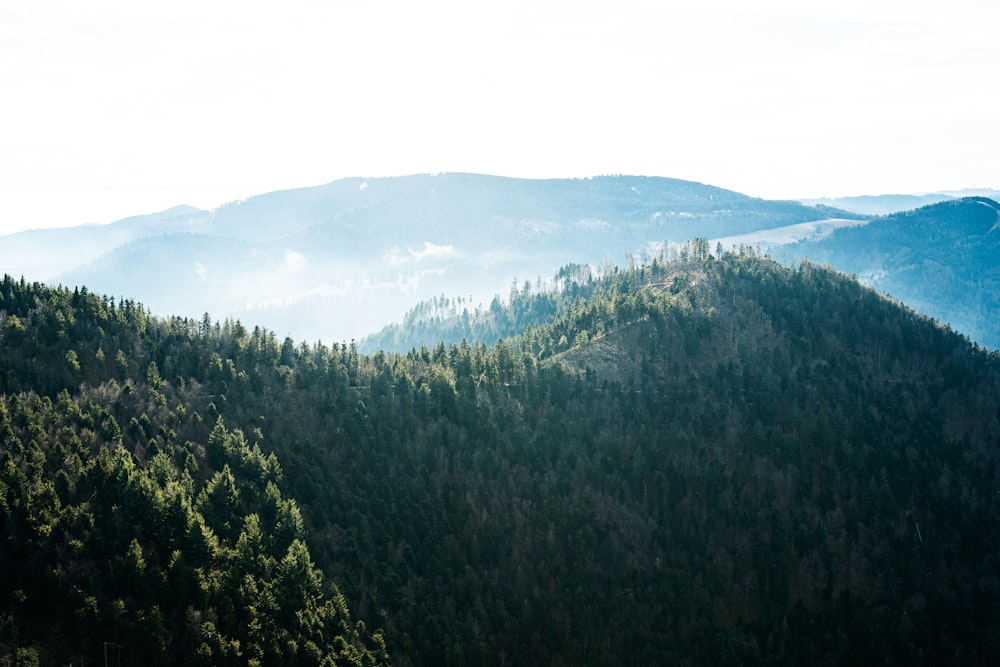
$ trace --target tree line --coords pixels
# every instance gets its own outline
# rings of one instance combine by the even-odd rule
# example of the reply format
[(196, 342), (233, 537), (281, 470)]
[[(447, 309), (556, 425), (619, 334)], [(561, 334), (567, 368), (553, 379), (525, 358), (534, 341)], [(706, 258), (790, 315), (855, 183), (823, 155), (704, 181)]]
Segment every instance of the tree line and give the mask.
[(235, 322), (152, 317), (138, 304), (6, 279), (0, 286), (4, 450), (0, 512), (4, 577), (0, 598), (8, 612), (0, 633), (2, 646), (54, 655), (52, 627), (73, 639), (58, 657), (101, 656), (106, 643), (125, 663), (148, 652), (190, 662), (462, 664), (793, 664), (876, 660), (922, 664), (987, 664), (997, 647), (997, 440), (1000, 418), (997, 355), (833, 271), (809, 264), (786, 269), (746, 247), (725, 254), (698, 240), (676, 257), (596, 272), (568, 269), (557, 289), (517, 289), (494, 309), (496, 318), (531, 319), (532, 308), (547, 312), (519, 333), (489, 343), (468, 339), (363, 355), (354, 344), (297, 343)]

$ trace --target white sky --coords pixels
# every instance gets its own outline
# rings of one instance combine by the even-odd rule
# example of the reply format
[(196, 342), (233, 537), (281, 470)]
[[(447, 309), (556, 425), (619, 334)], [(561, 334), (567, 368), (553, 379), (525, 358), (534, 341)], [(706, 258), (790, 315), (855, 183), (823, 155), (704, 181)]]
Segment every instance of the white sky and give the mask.
[(22, 228), (103, 222), (184, 203), (207, 208), (259, 192), (325, 183), (341, 177), (460, 171), (529, 177), (556, 177), (622, 173), (685, 178), (768, 198), (818, 197), (1000, 186), (1000, 2), (969, 0), (705, 1), (624, 0), (556, 1), (337, 0), (113, 2), (106, 0), (3, 0), (0, 4), (0, 234)]

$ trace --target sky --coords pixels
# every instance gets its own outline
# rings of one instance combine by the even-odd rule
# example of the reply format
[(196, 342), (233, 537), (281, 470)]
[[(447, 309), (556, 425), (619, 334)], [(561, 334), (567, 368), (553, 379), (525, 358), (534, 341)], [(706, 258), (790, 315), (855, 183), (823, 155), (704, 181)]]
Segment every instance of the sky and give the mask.
[(764, 198), (793, 199), (1000, 186), (1000, 2), (973, 0), (701, 1), (638, 0), (548, 1), (337, 0), (120, 2), (105, 0), (2, 0), (0, 18), (0, 234), (29, 228), (99, 223), (185, 204), (206, 208), (267, 191), (316, 185), (351, 176), (372, 177), (462, 171), (531, 178), (576, 177), (621, 173), (690, 179)]

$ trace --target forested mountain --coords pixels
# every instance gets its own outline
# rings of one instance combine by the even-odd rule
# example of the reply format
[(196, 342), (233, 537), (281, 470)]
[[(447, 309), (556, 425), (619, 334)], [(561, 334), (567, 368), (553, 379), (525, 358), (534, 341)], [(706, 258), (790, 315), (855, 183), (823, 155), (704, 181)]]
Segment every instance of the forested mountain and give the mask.
[[(155, 313), (200, 318), (205, 312), (258, 325), (299, 340), (345, 341), (365, 338), (363, 349), (371, 352), (379, 344), (405, 351), (412, 343), (433, 345), (437, 339), (432, 319), (439, 317), (461, 339), (445, 310), (460, 318), (467, 309), (484, 341), (520, 331), (498, 325), (492, 302), (495, 294), (507, 294), (510, 282), (548, 288), (540, 282), (570, 263), (599, 270), (605, 265), (643, 260), (696, 237), (721, 241), (724, 247), (758, 245), (790, 265), (805, 256), (852, 274), (991, 347), (1000, 345), (992, 317), (1000, 301), (996, 273), (997, 241), (986, 211), (968, 204), (993, 200), (947, 192), (924, 196), (883, 196), (794, 202), (766, 201), (708, 185), (673, 179), (626, 176), (537, 180), (466, 174), (442, 174), (372, 179), (344, 179), (321, 186), (265, 194), (208, 211), (183, 206), (110, 224), (24, 232), (0, 238), (0, 267), (15, 276), (51, 284), (86, 285), (93, 292), (140, 300)], [(935, 201), (922, 209), (872, 218), (873, 213), (917, 207)], [(476, 309), (489, 315), (476, 320)]]
[(947, 323), (984, 345), (1000, 349), (1000, 326), (996, 323), (1000, 309), (1000, 204), (988, 198), (972, 197), (939, 203), (914, 210), (877, 218), (865, 225), (836, 229), (827, 237), (802, 241), (785, 247), (776, 252), (832, 265), (842, 271), (857, 274), (864, 282), (901, 300), (911, 307)]
[(344, 341), (359, 338), (400, 317), (417, 302), (444, 293), (486, 304), (514, 278), (549, 276), (566, 263), (622, 262), (627, 252), (638, 255), (651, 244), (741, 233), (852, 214), (790, 202), (766, 201), (712, 186), (674, 179), (625, 176), (537, 180), (466, 174), (444, 174), (371, 179), (343, 179), (322, 186), (269, 193), (204, 212), (185, 207), (102, 226), (24, 232), (0, 240), (0, 267), (10, 274), (52, 284), (85, 285), (94, 292), (139, 299), (156, 314), (199, 317), (206, 312), (257, 324), (299, 340)]
[(351, 345), (300, 344), (233, 322), (154, 317), (134, 303), (6, 279), (0, 286), (0, 652), (51, 662), (99, 662), (106, 649), (122, 663), (243, 664), (393, 663), (398, 665), (527, 664), (991, 664), (1000, 649), (1000, 452), (1000, 360), (957, 334), (834, 271), (806, 263), (786, 269), (747, 248), (720, 256), (698, 240), (676, 260), (605, 269), (598, 278), (568, 266), (556, 290), (517, 288), (515, 304), (497, 302), (496, 318), (518, 321), (511, 308), (548, 303), (550, 314), (522, 333), (487, 346), (475, 341), (364, 355)]
[[(765, 249), (785, 264), (794, 265), (804, 258), (857, 276), (861, 281), (950, 326), (983, 345), (1000, 349), (1000, 330), (995, 321), (1000, 309), (1000, 204), (990, 199), (974, 197), (946, 201), (921, 208), (851, 224), (797, 225), (716, 239), (709, 244), (717, 254), (736, 245), (753, 245)], [(529, 281), (511, 284), (507, 309), (500, 309), (498, 298), (487, 307), (472, 305), (468, 300), (442, 295), (417, 303), (399, 323), (391, 324), (361, 339), (358, 346), (368, 352), (378, 348), (402, 351), (440, 341), (457, 342), (464, 338), (491, 342), (520, 333), (525, 327), (538, 325), (555, 312), (554, 294), (565, 282), (568, 271), (578, 276), (601, 273), (602, 266), (569, 265), (547, 282)], [(656, 254), (661, 262), (680, 253), (676, 244), (666, 244)], [(816, 228), (816, 233), (804, 236), (796, 227)]]
[[(402, 322), (389, 325), (375, 333), (364, 337), (357, 344), (359, 351), (370, 354), (379, 351), (406, 352), (414, 348), (472, 340), (487, 345), (493, 345), (502, 339), (516, 336), (528, 329), (549, 322), (567, 303), (561, 291), (568, 285), (582, 297), (593, 284), (591, 266), (570, 265), (561, 269), (553, 286), (526, 281), (522, 287), (513, 282), (506, 304), (497, 294), (488, 307), (474, 306), (462, 297), (450, 298), (444, 295), (419, 303), (408, 311)], [(567, 276), (575, 276), (568, 283)]]
[[(326, 583), (306, 544), (306, 531), (300, 507), (281, 490), (288, 485), (275, 454), (261, 451), (258, 430), (227, 429), (216, 405), (227, 402), (218, 383), (201, 384), (187, 366), (206, 362), (209, 373), (236, 372), (226, 346), (240, 346), (247, 333), (237, 324), (196, 330), (177, 320), (155, 320), (139, 305), (7, 279), (0, 286), (0, 610), (0, 655), (5, 664), (90, 664), (288, 665), (374, 665), (388, 662), (381, 636), (352, 621), (345, 600), (336, 587)], [(157, 360), (174, 375), (172, 382), (160, 376)]]

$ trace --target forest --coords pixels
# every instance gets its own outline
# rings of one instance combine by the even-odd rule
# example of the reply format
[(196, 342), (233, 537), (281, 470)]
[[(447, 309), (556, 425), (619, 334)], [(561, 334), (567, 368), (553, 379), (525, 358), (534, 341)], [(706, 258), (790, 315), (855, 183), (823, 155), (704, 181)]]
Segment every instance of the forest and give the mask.
[(835, 270), (805, 262), (788, 269), (747, 247), (726, 252), (695, 239), (677, 256), (621, 267), (568, 267), (547, 286), (517, 286), (478, 320), (444, 303), (460, 322), (430, 314), (422, 321), (503, 334), (363, 354), (356, 343), (297, 342), (232, 320), (157, 318), (137, 302), (4, 277), (0, 290), (0, 660), (6, 664), (463, 665), (784, 665), (857, 663), (989, 665), (1000, 651), (1000, 357)]
[(1000, 330), (996, 327), (995, 316), (1000, 309), (1000, 271), (995, 260), (1000, 253), (1000, 203), (984, 197), (968, 197), (875, 218), (869, 224), (835, 230), (830, 236), (791, 244), (781, 249), (782, 254), (809, 258), (815, 262), (832, 264), (842, 271), (856, 274), (865, 282), (921, 311), (948, 322), (977, 342), (992, 348), (1000, 348)]

